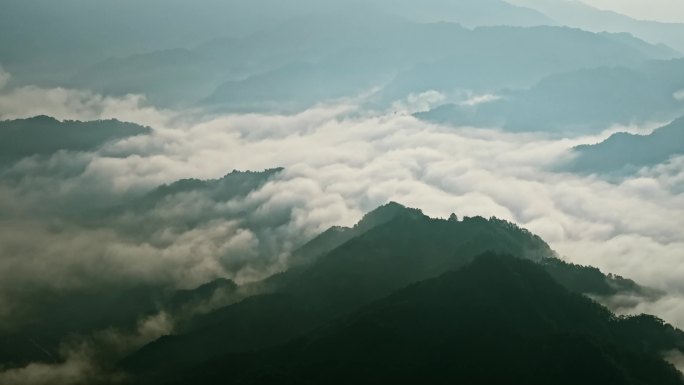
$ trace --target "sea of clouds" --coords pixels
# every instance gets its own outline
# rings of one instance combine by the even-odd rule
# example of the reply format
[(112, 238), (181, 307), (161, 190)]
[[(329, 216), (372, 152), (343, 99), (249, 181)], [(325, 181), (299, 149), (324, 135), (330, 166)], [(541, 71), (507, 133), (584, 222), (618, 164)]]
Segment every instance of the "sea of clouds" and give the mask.
[[(152, 134), (120, 140), (92, 153), (58, 153), (48, 159), (26, 159), (6, 170), (0, 186), (0, 318), (21, 315), (26, 303), (23, 288), (61, 290), (125, 282), (152, 283), (187, 289), (222, 276), (246, 283), (287, 268), (289, 252), (331, 225), (353, 225), (366, 212), (391, 200), (422, 209), (429, 216), (494, 216), (514, 222), (543, 237), (566, 261), (595, 266), (668, 293), (657, 302), (643, 302), (622, 312), (651, 312), (684, 329), (684, 188), (684, 156), (617, 181), (553, 171), (572, 156), (572, 146), (600, 141), (617, 131), (647, 133), (667, 121), (639, 127), (608, 127), (598, 135), (561, 139), (538, 134), (513, 134), (487, 127), (448, 127), (422, 122), (409, 113), (444, 98), (433, 92), (395, 103), (389, 111), (367, 111), (355, 98), (317, 105), (297, 114), (244, 114), (208, 115), (199, 110), (168, 111), (149, 105), (142, 96), (106, 97), (89, 91), (27, 87), (0, 89), (0, 119), (15, 119), (44, 114), (60, 119), (92, 120), (113, 118), (152, 127)], [(68, 218), (72, 211), (88, 211), (95, 203), (143, 193), (163, 184), (185, 178), (216, 179), (233, 170), (262, 170), (276, 167), (285, 168), (254, 192), (227, 202), (216, 202), (201, 194), (180, 194), (146, 212), (126, 215), (92, 226)], [(156, 226), (145, 240), (126, 231), (144, 220)], [(194, 218), (198, 225), (188, 229), (171, 225), (185, 218)], [(90, 371), (89, 361), (79, 360), (84, 349), (74, 349), (75, 363)], [(484, 103), (497, 97), (472, 95), (472, 103)], [(0, 71), (0, 87), (9, 82), (10, 75)], [(15, 371), (3, 374), (18, 381), (24, 373)], [(59, 367), (67, 378), (71, 367)]]

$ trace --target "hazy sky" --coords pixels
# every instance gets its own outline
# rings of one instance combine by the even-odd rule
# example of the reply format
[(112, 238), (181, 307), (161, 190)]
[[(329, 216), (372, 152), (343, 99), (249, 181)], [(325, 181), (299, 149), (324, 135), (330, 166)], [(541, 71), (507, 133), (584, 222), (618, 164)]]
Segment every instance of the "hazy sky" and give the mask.
[(583, 0), (583, 2), (594, 6), (598, 8), (613, 10), (638, 19), (646, 19), (671, 22), (677, 22), (684, 23), (684, 0)]

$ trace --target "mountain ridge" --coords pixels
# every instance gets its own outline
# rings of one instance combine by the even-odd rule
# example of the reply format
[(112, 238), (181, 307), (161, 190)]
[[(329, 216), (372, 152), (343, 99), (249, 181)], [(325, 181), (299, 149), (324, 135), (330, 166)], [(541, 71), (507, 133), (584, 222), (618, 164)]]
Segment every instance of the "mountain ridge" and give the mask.
[[(181, 370), (175, 379), (160, 383), (176, 384), (192, 378), (195, 383), (212, 384), (236, 377), (244, 384), (299, 383), (376, 383), (380, 381), (411, 381), (420, 379), (432, 383), (451, 383), (465, 380), (475, 384), (523, 383), (534, 384), (568, 384), (599, 379), (604, 384), (682, 384), (681, 374), (658, 356), (659, 348), (684, 348), (684, 333), (676, 330), (672, 341), (649, 349), (640, 345), (640, 337), (652, 334), (668, 337), (673, 329), (657, 320), (650, 321), (639, 317), (617, 318), (606, 309), (586, 298), (568, 291), (558, 284), (536, 264), (513, 257), (486, 253), (459, 270), (408, 286), (300, 338), (274, 348), (248, 353), (218, 357), (186, 372)], [(493, 351), (496, 356), (508, 356), (508, 362), (491, 362)], [(652, 325), (634, 329), (634, 324)]]
[(594, 269), (565, 264), (544, 264), (547, 258), (555, 257), (553, 251), (538, 237), (506, 221), (478, 217), (446, 220), (429, 218), (416, 209), (409, 209), (396, 203), (390, 203), (367, 215), (360, 223), (371, 223), (369, 219), (394, 217), (377, 225), (292, 270), (279, 274), (275, 283), (268, 284), (268, 289), (258, 294), (200, 317), (181, 334), (165, 337), (148, 345), (122, 362), (125, 367), (143, 376), (156, 376), (164, 363), (177, 367), (189, 367), (214, 358), (219, 355), (266, 348), (283, 343), (371, 301), (381, 298), (402, 287), (467, 265), (478, 254), (492, 250), (513, 253), (519, 258), (530, 258), (540, 263), (568, 286), (568, 290), (580, 292), (597, 290), (599, 294), (610, 295), (621, 291), (630, 292), (643, 290), (632, 281), (606, 276)]
[(122, 122), (116, 119), (88, 121), (70, 120), (61, 121), (47, 115), (41, 115), (30, 118), (0, 121), (0, 165), (8, 165), (30, 156), (49, 156), (61, 150), (79, 152), (93, 151), (110, 142), (129, 137), (151, 133), (151, 128), (132, 123)]
[(684, 155), (684, 117), (680, 117), (668, 124), (658, 128), (648, 135), (638, 135), (627, 133), (616, 133), (600, 143), (577, 146), (573, 150), (574, 158), (560, 168), (563, 170), (581, 173), (591, 173), (615, 175), (634, 172), (643, 167), (648, 167), (667, 162), (672, 157)]

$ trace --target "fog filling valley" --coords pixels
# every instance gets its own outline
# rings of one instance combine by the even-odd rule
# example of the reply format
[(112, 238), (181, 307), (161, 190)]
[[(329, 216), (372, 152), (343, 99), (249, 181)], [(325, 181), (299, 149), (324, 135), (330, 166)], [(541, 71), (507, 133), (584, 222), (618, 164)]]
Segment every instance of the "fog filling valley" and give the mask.
[[(567, 261), (598, 267), (670, 293), (662, 302), (638, 305), (684, 327), (684, 302), (676, 301), (684, 291), (680, 278), (684, 271), (684, 167), (684, 157), (676, 157), (666, 164), (639, 170), (637, 174), (612, 184), (599, 178), (552, 171), (555, 164), (573, 155), (568, 150), (579, 144), (599, 142), (615, 131), (649, 132), (650, 127), (608, 127), (599, 135), (557, 140), (541, 134), (508, 134), (495, 129), (468, 127), (451, 128), (420, 122), (405, 111), (362, 111), (354, 99), (316, 106), (294, 115), (243, 114), (190, 118), (194, 112), (159, 110), (135, 96), (119, 99), (90, 95), (86, 101), (81, 91), (53, 89), (34, 92), (60, 95), (52, 105), (22, 103), (23, 110), (11, 110), (2, 118), (46, 115), (75, 120), (118, 119), (153, 127), (153, 133), (112, 143), (95, 153), (59, 153), (47, 159), (25, 159), (4, 173), (21, 175), (20, 179), (2, 185), (2, 254), (11, 256), (2, 260), (2, 308), (6, 312), (15, 307), (16, 289), (22, 287), (59, 289), (129, 281), (162, 283), (187, 289), (221, 276), (244, 282), (256, 280), (286, 268), (288, 252), (331, 225), (352, 225), (366, 212), (391, 200), (422, 209), (429, 216), (446, 217), (453, 211), (459, 216), (494, 216), (517, 223), (542, 237)], [(162, 226), (154, 231), (152, 239), (139, 240), (126, 235), (126, 226), (142, 220), (133, 213), (115, 222), (83, 227), (65, 218), (100, 201), (148, 191), (155, 186), (187, 178), (214, 179), (236, 170), (261, 170), (284, 167), (262, 187), (241, 198), (218, 204), (197, 194), (179, 195), (147, 215), (163, 222), (175, 218), (197, 218), (201, 225), (183, 232)], [(263, 234), (245, 228), (230, 213), (247, 212), (263, 223)], [(270, 217), (286, 216), (275, 228), (269, 228)], [(76, 168), (63, 176), (45, 170)]]
[[(54, 136), (24, 138), (42, 151), (24, 156), (20, 144), (0, 144), (0, 204), (0, 333), (12, 333), (50, 312), (50, 301), (122, 293), (132, 288), (152, 288), (161, 292), (191, 290), (221, 278), (232, 280), (245, 290), (238, 295), (217, 290), (211, 298), (176, 311), (141, 315), (131, 328), (104, 327), (92, 332), (63, 336), (57, 353), (32, 342), (50, 358), (18, 367), (0, 367), (0, 384), (72, 384), (126, 381), (126, 376), (110, 366), (147, 343), (177, 330), (188, 318), (238, 301), (248, 294), (252, 284), (291, 268), (296, 250), (332, 226), (354, 226), (367, 212), (393, 201), (436, 218), (496, 217), (516, 224), (543, 238), (562, 260), (628, 278), (658, 294), (653, 296), (621, 295), (594, 298), (618, 314), (653, 314), (684, 330), (684, 149), (605, 172), (580, 157), (604, 144), (610, 156), (630, 156), (620, 147), (610, 147), (610, 140), (654, 138), (669, 127), (684, 127), (684, 86), (680, 40), (643, 21), (630, 21), (634, 35), (581, 32), (559, 14), (549, 18), (526, 8), (503, 8), (501, 19), (472, 11), (473, 30), (466, 20), (440, 20), (429, 6), (409, 24), (378, 16), (378, 41), (384, 42), (384, 31), (405, 31), (432, 41), (442, 33), (454, 33), (459, 45), (472, 38), (487, 43), (500, 24), (518, 26), (503, 34), (556, 33), (550, 40), (588, 43), (585, 54), (601, 53), (573, 64), (554, 54), (511, 59), (511, 74), (497, 74), (501, 61), (493, 52), (469, 61), (432, 53), (451, 41), (435, 41), (435, 47), (412, 46), (405, 54), (399, 43), (387, 58), (375, 54), (374, 42), (360, 48), (341, 39), (339, 52), (311, 36), (294, 55), (285, 36), (279, 43), (279, 33), (306, 34), (287, 22), (273, 32), (267, 28), (290, 19), (311, 22), (296, 11), (280, 15), (277, 7), (261, 18), (242, 2), (247, 22), (232, 21), (230, 38), (212, 41), (218, 22), (161, 39), (72, 52), (87, 68), (70, 74), (70, 57), (47, 50), (43, 59), (55, 56), (55, 69), (18, 46), (0, 53), (0, 123), (65, 127), (95, 123), (138, 132), (97, 139), (80, 147), (50, 148)], [(665, 355), (677, 368), (684, 368), (684, 357), (676, 350)], [(314, 5), (302, 0), (296, 4), (328, 12), (334, 1)], [(222, 46), (244, 59), (205, 53)], [(543, 131), (548, 113), (563, 129)], [(591, 91), (598, 79), (609, 79), (606, 93)], [(606, 111), (574, 113), (604, 102)], [(414, 11), (409, 1), (396, 11), (403, 17)], [(453, 84), (438, 78), (455, 66)], [(493, 76), (468, 74), (491, 65)], [(587, 18), (581, 29), (599, 29)], [(616, 18), (609, 32), (623, 32)], [(383, 12), (389, 3), (377, 0), (377, 8)], [(667, 105), (652, 111), (648, 101)], [(542, 64), (529, 70), (528, 60)], [(511, 2), (531, 7), (533, 1)], [(385, 72), (390, 61), (400, 62)]]

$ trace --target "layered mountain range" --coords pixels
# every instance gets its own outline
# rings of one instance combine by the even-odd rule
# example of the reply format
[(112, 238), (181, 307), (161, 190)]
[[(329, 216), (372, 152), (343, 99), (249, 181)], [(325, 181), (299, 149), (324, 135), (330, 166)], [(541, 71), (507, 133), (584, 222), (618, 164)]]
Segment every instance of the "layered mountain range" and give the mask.
[[(540, 238), (508, 222), (491, 218), (435, 219), (393, 202), (370, 213), (353, 228), (332, 228), (301, 247), (293, 256), (295, 267), (242, 289), (254, 294), (238, 302), (190, 320), (175, 335), (161, 338), (121, 362), (140, 383), (188, 381), (211, 383), (234, 379), (247, 383), (314, 382), (327, 378), (341, 382), (424, 376), (442, 381), (471, 378), (481, 384), (509, 377), (538, 381), (559, 380), (573, 370), (573, 365), (596, 365), (601, 371), (593, 374), (619, 383), (664, 378), (679, 384), (679, 375), (658, 357), (660, 353), (684, 346), (684, 334), (652, 317), (618, 318), (582, 294), (598, 296), (627, 295), (658, 296), (658, 292), (646, 289), (627, 279), (601, 273), (598, 269), (564, 263)], [(490, 377), (476, 375), (492, 364), (487, 358), (489, 350), (520, 356), (521, 361)], [(560, 356), (606, 349), (619, 358), (568, 364)], [(546, 345), (551, 355), (558, 354), (558, 367), (544, 369), (547, 364), (536, 359)], [(589, 366), (574, 374), (573, 381), (589, 378)], [(632, 372), (631, 364), (647, 357), (648, 363)], [(659, 336), (642, 348), (636, 348), (649, 335)], [(623, 330), (633, 330), (646, 337), (628, 336)], [(449, 367), (449, 361), (454, 365), (451, 370), (436, 372), (437, 367)], [(562, 347), (569, 340), (574, 353)], [(435, 354), (444, 358), (434, 362)]]
[(0, 0), (0, 385), (252, 384), (403, 383), (668, 385), (684, 383), (684, 288), (681, 283), (684, 217), (684, 24), (641, 20), (572, 0)]

